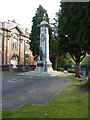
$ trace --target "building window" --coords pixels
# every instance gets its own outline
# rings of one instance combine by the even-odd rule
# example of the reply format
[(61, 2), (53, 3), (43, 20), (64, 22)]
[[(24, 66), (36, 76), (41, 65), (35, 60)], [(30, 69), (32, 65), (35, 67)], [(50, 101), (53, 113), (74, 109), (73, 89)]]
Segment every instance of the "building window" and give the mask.
[(29, 56), (27, 54), (25, 57), (25, 64), (28, 65), (29, 63)]
[(29, 41), (25, 42), (25, 50), (29, 50), (29, 46), (30, 47), (28, 42)]
[(12, 47), (13, 49), (17, 49), (18, 44), (18, 40), (14, 38), (13, 37), (12, 43)]

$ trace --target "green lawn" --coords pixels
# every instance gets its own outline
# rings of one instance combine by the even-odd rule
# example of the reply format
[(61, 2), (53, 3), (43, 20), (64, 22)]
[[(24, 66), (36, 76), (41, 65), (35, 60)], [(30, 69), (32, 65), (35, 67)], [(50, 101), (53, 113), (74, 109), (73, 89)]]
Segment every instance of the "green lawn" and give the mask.
[(76, 86), (75, 85), (85, 84), (84, 83), (86, 82), (82, 81), (79, 81), (79, 79), (72, 77), (67, 77), (73, 79), (73, 81), (68, 85), (58, 94), (51, 100), (47, 103), (48, 104), (43, 105), (27, 104), (12, 111), (3, 111), (3, 118), (88, 118), (88, 92), (83, 91), (79, 89), (78, 90)]

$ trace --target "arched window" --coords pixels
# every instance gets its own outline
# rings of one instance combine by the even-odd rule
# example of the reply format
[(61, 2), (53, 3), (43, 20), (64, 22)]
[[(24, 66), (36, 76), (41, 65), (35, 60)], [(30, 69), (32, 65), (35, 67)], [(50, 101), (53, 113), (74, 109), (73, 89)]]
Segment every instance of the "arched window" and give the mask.
[(13, 49), (17, 49), (18, 44), (18, 40), (14, 38), (12, 40), (12, 47)]

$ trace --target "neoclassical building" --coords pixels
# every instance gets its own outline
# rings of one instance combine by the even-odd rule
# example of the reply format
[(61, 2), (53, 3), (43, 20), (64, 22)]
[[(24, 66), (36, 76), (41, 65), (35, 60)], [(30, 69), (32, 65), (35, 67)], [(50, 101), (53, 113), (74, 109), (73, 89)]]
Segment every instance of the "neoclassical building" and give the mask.
[(21, 28), (21, 26), (14, 21), (7, 20), (9, 21), (5, 22), (0, 22), (0, 65), (3, 65), (12, 64), (14, 69), (15, 67), (16, 69), (16, 65), (26, 64), (26, 65), (30, 64), (28, 65), (32, 65), (34, 64), (32, 51), (30, 49), (30, 45), (29, 34), (28, 29), (25, 29), (25, 30)]

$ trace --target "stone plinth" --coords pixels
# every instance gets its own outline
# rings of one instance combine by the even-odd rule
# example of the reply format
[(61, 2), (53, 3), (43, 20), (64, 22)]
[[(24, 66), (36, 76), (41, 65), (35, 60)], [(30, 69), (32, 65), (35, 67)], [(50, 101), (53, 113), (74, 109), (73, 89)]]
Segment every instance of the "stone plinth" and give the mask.
[(35, 71), (31, 71), (22, 73), (19, 73), (20, 76), (28, 76), (33, 77), (34, 76), (38, 77), (47, 76), (60, 76), (64, 74), (63, 72), (51, 71), (46, 71), (44, 72), (38, 69), (42, 69), (40, 68), (36, 69)]

